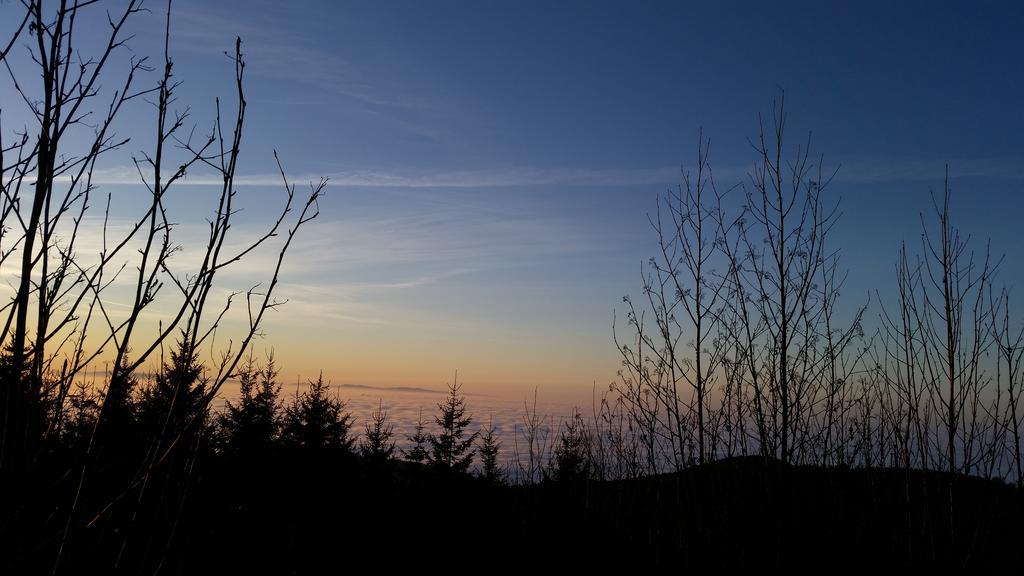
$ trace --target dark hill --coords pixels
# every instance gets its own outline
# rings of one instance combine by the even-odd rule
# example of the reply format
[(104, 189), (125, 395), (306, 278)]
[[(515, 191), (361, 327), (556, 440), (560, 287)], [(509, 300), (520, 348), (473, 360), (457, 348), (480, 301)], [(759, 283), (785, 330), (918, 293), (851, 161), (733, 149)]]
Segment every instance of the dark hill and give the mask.
[[(998, 481), (918, 471), (787, 466), (758, 458), (726, 460), (676, 473), (621, 481), (581, 481), (505, 487), (404, 462), (370, 463), (353, 456), (328, 461), (284, 453), (267, 456), (257, 466), (220, 458), (206, 468), (178, 528), (174, 545), (164, 552), (169, 573), (339, 573), (365, 566), (390, 572), (403, 567), (456, 566), (460, 569), (608, 571), (613, 568), (745, 568), (800, 567), (843, 570), (853, 567), (947, 567), (985, 569), (1021, 565), (1022, 491)], [(113, 553), (97, 540), (99, 555)]]

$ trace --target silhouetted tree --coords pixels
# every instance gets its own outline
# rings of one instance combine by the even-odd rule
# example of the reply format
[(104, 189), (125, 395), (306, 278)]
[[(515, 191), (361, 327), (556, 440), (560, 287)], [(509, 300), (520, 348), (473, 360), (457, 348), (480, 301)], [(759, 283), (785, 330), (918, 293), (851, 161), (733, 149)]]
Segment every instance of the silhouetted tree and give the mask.
[(89, 431), (92, 443), (97, 447), (97, 458), (104, 462), (127, 470), (142, 460), (145, 442), (152, 438), (147, 438), (140, 421), (139, 382), (132, 372), (123, 366), (112, 378), (97, 408), (97, 422), (95, 428)]
[(481, 463), (481, 474), (483, 478), (492, 483), (499, 483), (503, 481), (504, 476), (498, 462), (498, 458), (501, 446), (501, 442), (496, 435), (496, 429), (491, 421), (488, 426), (479, 433), (479, 451)]
[[(986, 402), (982, 393), (989, 381), (982, 363), (992, 344), (990, 308), (984, 303), (999, 262), (991, 263), (987, 246), (979, 260), (969, 248), (970, 236), (963, 236), (951, 222), (949, 178), (947, 170), (942, 202), (934, 207), (940, 224), (938, 232), (924, 225), (922, 215), (925, 282), (921, 284), (925, 313), (927, 317), (921, 337), (925, 344), (925, 351), (932, 356), (928, 375), (933, 390), (931, 394), (943, 427), (947, 469), (951, 472), (976, 472), (977, 454), (983, 448), (978, 443), (986, 426), (979, 418)], [(990, 414), (998, 410), (997, 406), (988, 410)]]
[(579, 410), (574, 408), (571, 417), (563, 423), (559, 437), (553, 452), (547, 475), (551, 480), (567, 482), (591, 479), (592, 473), (591, 441), (589, 429), (585, 420)]
[(458, 472), (466, 472), (471, 464), (475, 453), (473, 445), (478, 435), (477, 431), (466, 437), (466, 430), (472, 422), (472, 416), (466, 416), (465, 398), (460, 394), (461, 386), (458, 382), (457, 376), (453, 384), (449, 385), (449, 393), (445, 401), (438, 404), (439, 413), (434, 419), (441, 432), (437, 434), (430, 434), (430, 450), (427, 461), (440, 469)]
[(205, 397), (207, 390), (207, 381), (196, 350), (189, 345), (190, 339), (186, 333), (171, 352), (169, 361), (164, 364), (150, 385), (143, 387), (139, 405), (139, 417), (147, 439), (151, 438), (156, 449), (155, 454), (178, 447), (190, 448), (209, 433), (208, 426), (209, 409)]
[(410, 461), (420, 463), (426, 462), (428, 458), (428, 446), (430, 442), (430, 435), (425, 428), (425, 423), (423, 419), (422, 407), (419, 412), (419, 416), (413, 434), (406, 439), (412, 443), (411, 447), (402, 451), (405, 458)]
[(395, 427), (390, 423), (387, 411), (383, 409), (382, 400), (380, 400), (378, 408), (371, 413), (370, 421), (364, 424), (365, 435), (360, 445), (360, 452), (365, 458), (377, 461), (390, 459), (395, 451), (395, 444), (391, 439)]
[(134, 374), (127, 369), (127, 358), (122, 367), (108, 385), (103, 402), (103, 410), (101, 425), (118, 430), (130, 425), (135, 419), (134, 409), (136, 401), (135, 396), (138, 386), (138, 381)]
[[(23, 496), (55, 512), (43, 518), (24, 518), (31, 505), (0, 506), (0, 527), (35, 525), (43, 533), (24, 549), (56, 551), (48, 573), (73, 565), (78, 572), (109, 572), (109, 566), (85, 567), (84, 562), (96, 552), (91, 545), (73, 546), (96, 534), (127, 533), (96, 521), (116, 504), (140, 500), (154, 465), (166, 468), (175, 450), (205, 436), (208, 406), (261, 331), (265, 312), (281, 304), (275, 297), (281, 265), (298, 229), (316, 217), (325, 180), (298, 194), (281, 172), (283, 191), (279, 206), (266, 213), (267, 226), (237, 242), (237, 215), (243, 208), (235, 175), (239, 161), (246, 107), (242, 42), (236, 37), (226, 59), (233, 99), (218, 99), (201, 127), (193, 124), (194, 109), (179, 102), (180, 83), (171, 49), (171, 5), (167, 2), (160, 55), (151, 59), (131, 45), (137, 16), (157, 9), (138, 0), (70, 2), (29, 1), (0, 5), (5, 38), (0, 39), (0, 59), (6, 70), (0, 119), (0, 260), (11, 293), (0, 310), (0, 485), (31, 485), (42, 472), (59, 478), (46, 486), (71, 486), (67, 504), (43, 490)], [(200, 165), (221, 184), (210, 199), (207, 234), (195, 245), (186, 245), (172, 218), (179, 182)], [(73, 462), (53, 462), (47, 442), (65, 428), (66, 405), (84, 379), (93, 390), (92, 428), (78, 434), (86, 442)], [(275, 258), (258, 289), (222, 290), (224, 274), (268, 247)], [(143, 471), (114, 487), (105, 471), (122, 442), (152, 449), (136, 457), (149, 460)], [(137, 186), (124, 194), (108, 194), (94, 174), (97, 166), (112, 166), (131, 161), (138, 175)], [(117, 133), (127, 109), (144, 101), (152, 107), (152, 119), (127, 123), (151, 128), (128, 137)], [(142, 367), (159, 363), (155, 381), (137, 394), (134, 379)], [(196, 350), (212, 351), (208, 377), (196, 376)], [(139, 553), (171, 543), (140, 539)], [(114, 358), (107, 376), (95, 378), (107, 356)], [(131, 141), (131, 158), (111, 158)], [(118, 559), (137, 552), (119, 542)], [(164, 363), (163, 351), (176, 346), (180, 353)], [(238, 311), (248, 321), (220, 324)], [(172, 258), (181, 249), (190, 252), (189, 259)], [(125, 571), (153, 572), (153, 565)], [(181, 333), (186, 341), (177, 346), (173, 340)]]
[(339, 398), (332, 396), (329, 391), (329, 384), (324, 381), (322, 372), (317, 380), (309, 382), (309, 388), (301, 394), (297, 392), (293, 401), (285, 410), (282, 432), (283, 441), (287, 446), (313, 450), (336, 450), (347, 453), (351, 451), (355, 440), (350, 434), (352, 415), (345, 410), (347, 404)]
[(524, 399), (522, 417), (520, 423), (513, 430), (513, 459), (515, 463), (517, 480), (528, 483), (534, 483), (542, 480), (547, 462), (547, 453), (550, 446), (548, 439), (550, 431), (549, 416), (542, 414), (538, 411), (537, 389), (535, 387), (532, 403)]
[[(656, 214), (647, 216), (658, 238), (658, 255), (649, 260), (650, 272), (643, 277), (643, 298), (646, 310), (653, 315), (654, 327), (643, 326), (644, 314), (636, 308), (630, 298), (623, 299), (628, 308), (627, 323), (635, 333), (630, 343), (619, 343), (617, 331), (614, 339), (623, 358), (624, 372), (616, 387), (627, 401), (638, 409), (655, 410), (663, 420), (663, 431), (674, 466), (678, 469), (695, 456), (686, 454), (686, 447), (696, 445), (696, 459), (700, 464), (712, 456), (713, 447), (709, 445), (709, 402), (726, 349), (715, 339), (722, 300), (726, 294), (727, 277), (714, 272), (712, 265), (720, 255), (716, 242), (721, 233), (716, 218), (720, 215), (723, 196), (715, 186), (708, 159), (709, 142), (700, 133), (695, 173), (683, 172), (683, 185), (658, 199)], [(691, 411), (696, 418), (693, 427), (687, 424)]]
[(1010, 302), (1008, 290), (1004, 289), (998, 296), (990, 296), (989, 301), (993, 308), (992, 315), (994, 327), (994, 336), (999, 358), (997, 365), (996, 386), (1006, 390), (1007, 402), (1005, 409), (1006, 426), (1009, 436), (1008, 445), (1011, 453), (1010, 460), (1016, 473), (1016, 483), (1019, 488), (1024, 488), (1024, 472), (1022, 466), (1021, 417), (1020, 402), (1023, 388), (1021, 364), (1024, 359), (1024, 326), (1018, 326), (1015, 332), (1011, 326)]
[(763, 336), (747, 342), (746, 355), (754, 361), (758, 349), (764, 350), (760, 365), (753, 368), (759, 375), (753, 390), (762, 453), (789, 462), (802, 459), (810, 446), (806, 439), (810, 429), (811, 409), (818, 401), (821, 393), (819, 368), (822, 364), (823, 306), (834, 298), (820, 292), (822, 270), (839, 255), (826, 249), (827, 237), (839, 214), (834, 203), (825, 201), (825, 191), (835, 173), (825, 172), (821, 161), (811, 156), (810, 141), (791, 152), (787, 151), (786, 129), (787, 119), (784, 96), (773, 108), (770, 125), (761, 122), (759, 134), (753, 143), (758, 158), (750, 176), (752, 187), (747, 190), (748, 224), (740, 230), (749, 273), (742, 279), (751, 298), (744, 306), (749, 305), (755, 318), (756, 328)]
[(281, 426), (281, 417), (280, 385), (276, 380), (278, 371), (272, 354), (264, 367), (258, 368), (251, 356), (238, 372), (238, 378), (240, 386), (240, 397), (236, 403), (226, 401), (226, 411), (217, 418), (224, 448), (228, 452), (253, 455), (269, 448), (277, 439)]
[(91, 435), (96, 426), (102, 399), (97, 397), (97, 392), (84, 383), (78, 383), (69, 395), (64, 407), (65, 412), (62, 416), (62, 424), (60, 432), (61, 440), (64, 445), (76, 452), (82, 452), (87, 445)]

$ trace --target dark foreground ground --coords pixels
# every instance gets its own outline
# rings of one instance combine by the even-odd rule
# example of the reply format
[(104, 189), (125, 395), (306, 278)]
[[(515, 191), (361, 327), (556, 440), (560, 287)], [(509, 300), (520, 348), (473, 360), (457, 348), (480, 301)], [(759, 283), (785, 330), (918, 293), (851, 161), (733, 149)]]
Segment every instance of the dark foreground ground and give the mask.
[(1023, 491), (996, 481), (903, 470), (787, 467), (754, 458), (725, 461), (674, 474), (617, 482), (577, 481), (508, 488), (400, 462), (371, 463), (355, 457), (325, 462), (291, 453), (263, 457), (258, 465), (221, 457), (194, 471), (188, 487), (153, 480), (142, 498), (133, 492), (65, 538), (58, 524), (45, 521), (46, 494), (36, 493), (36, 511), (26, 504), (19, 518), (38, 518), (39, 522), (5, 526), (4, 574), (49, 573), (59, 550), (62, 573), (257, 574), (334, 574), (432, 566), (445, 572), (570, 570), (576, 572), (647, 568), (765, 568), (779, 566), (825, 569), (923, 567), (984, 569), (1015, 568), (1024, 560)]

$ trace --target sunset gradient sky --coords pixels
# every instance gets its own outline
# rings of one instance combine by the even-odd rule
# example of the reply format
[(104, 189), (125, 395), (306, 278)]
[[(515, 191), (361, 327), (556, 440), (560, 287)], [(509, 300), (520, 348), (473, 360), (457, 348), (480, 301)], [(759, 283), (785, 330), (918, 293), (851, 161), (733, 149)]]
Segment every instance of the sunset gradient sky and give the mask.
[[(293, 181), (331, 178), (321, 217), (303, 232), (284, 269), (279, 295), (290, 302), (270, 316), (259, 352), (273, 347), (288, 377), (323, 375), (337, 383), (442, 387), (456, 369), (469, 389), (521, 396), (538, 386), (545, 395), (583, 397), (613, 381), (620, 362), (612, 338), (612, 318), (624, 294), (639, 294), (641, 270), (657, 246), (646, 219), (659, 193), (679, 182), (680, 168), (694, 164), (699, 128), (712, 140), (711, 161), (721, 187), (741, 183), (754, 158), (747, 138), (756, 134), (758, 115), (785, 89), (793, 147), (813, 131), (813, 145), (839, 173), (830, 192), (844, 210), (833, 240), (851, 274), (844, 296), (850, 307), (889, 293), (900, 240), (919, 242), (919, 212), (929, 208), (929, 192), (941, 190), (945, 163), (950, 165), (958, 224), (981, 242), (990, 237), (997, 254), (1019, 248), (1019, 224), (1024, 208), (1024, 11), (1018, 3), (943, 4), (934, 2), (778, 3), (589, 2), (310, 2), (174, 0), (171, 47), (181, 102), (191, 104), (195, 121), (209, 123), (214, 96), (231, 97), (231, 65), (223, 55), (239, 34), (246, 57), (248, 114), (243, 149), (240, 236), (265, 221), (281, 194), (271, 152), (277, 149)], [(197, 237), (203, 231), (202, 202), (216, 191), (198, 170), (179, 191), (181, 234)], [(127, 154), (143, 147), (133, 143), (122, 154), (108, 157), (98, 180), (128, 199), (138, 192)], [(135, 23), (134, 51), (158, 55), (165, 4), (153, 1)], [(151, 130), (150, 109), (140, 102), (119, 130), (141, 141)], [(271, 261), (267, 253), (220, 282), (241, 289)], [(1020, 287), (1024, 265), (1007, 260), (1000, 278)], [(14, 3), (0, 3), (0, 16), (21, 9)]]

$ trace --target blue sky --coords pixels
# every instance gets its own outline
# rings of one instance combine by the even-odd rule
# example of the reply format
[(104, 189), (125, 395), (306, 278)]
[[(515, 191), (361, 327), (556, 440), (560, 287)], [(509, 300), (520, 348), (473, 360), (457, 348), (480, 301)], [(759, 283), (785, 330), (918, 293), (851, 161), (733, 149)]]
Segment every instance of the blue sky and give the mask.
[[(613, 381), (618, 362), (611, 336), (612, 315), (625, 293), (639, 294), (641, 266), (656, 248), (646, 217), (659, 193), (679, 182), (680, 168), (694, 164), (699, 129), (711, 139), (711, 162), (722, 185), (742, 183), (754, 157), (747, 139), (784, 88), (793, 147), (812, 132), (814, 149), (839, 171), (831, 191), (844, 210), (833, 239), (851, 273), (846, 299), (852, 308), (876, 289), (886, 294), (900, 240), (919, 241), (918, 212), (929, 209), (929, 192), (941, 190), (945, 163), (950, 164), (958, 225), (1008, 257), (1001, 278), (1010, 285), (1024, 280), (1016, 231), (1024, 200), (1024, 35), (1024, 9), (1013, 3), (864, 2), (768, 3), (598, 2), (205, 2), (174, 0), (171, 45), (182, 103), (191, 103), (196, 121), (209, 122), (213, 96), (231, 96), (231, 66), (223, 54), (239, 34), (246, 54), (248, 114), (243, 151), (244, 199), (254, 224), (280, 196), (270, 152), (276, 148), (296, 181), (326, 176), (332, 179), (322, 213), (286, 266), (281, 293), (292, 302), (268, 323), (268, 338), (292, 373), (310, 374), (322, 368), (332, 380), (387, 385), (441, 385), (457, 367), (466, 384), (523, 393), (538, 385), (555, 393), (578, 394)], [(135, 23), (134, 51), (157, 55), (164, 4), (153, 1)], [(140, 104), (120, 130), (142, 141), (149, 111)], [(126, 154), (107, 159), (109, 185), (124, 190)], [(203, 198), (203, 174), (194, 174), (181, 194)], [(190, 200), (181, 214), (183, 223), (199, 214)], [(0, 3), (0, 15), (17, 7)]]

